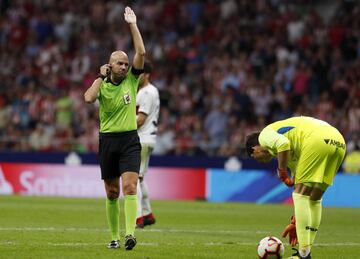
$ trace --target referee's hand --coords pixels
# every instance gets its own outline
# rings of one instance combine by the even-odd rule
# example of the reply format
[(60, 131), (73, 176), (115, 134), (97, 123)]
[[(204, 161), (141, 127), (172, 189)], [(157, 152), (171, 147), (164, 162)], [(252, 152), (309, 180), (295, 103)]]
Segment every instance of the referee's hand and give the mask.
[(127, 6), (125, 9), (124, 16), (125, 21), (129, 24), (136, 24), (137, 21), (136, 16), (134, 12), (131, 8)]
[(109, 72), (110, 73), (111, 66), (108, 64), (106, 64), (100, 67), (100, 72), (101, 76), (105, 77), (108, 76)]

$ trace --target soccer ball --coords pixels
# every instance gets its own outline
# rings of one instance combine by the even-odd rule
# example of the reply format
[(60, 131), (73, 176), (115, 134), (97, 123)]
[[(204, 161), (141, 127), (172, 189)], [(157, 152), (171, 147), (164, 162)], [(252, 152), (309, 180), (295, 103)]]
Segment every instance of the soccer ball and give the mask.
[(259, 258), (264, 259), (281, 259), (284, 254), (284, 246), (282, 242), (278, 238), (271, 236), (267, 236), (260, 241), (258, 245), (257, 250)]

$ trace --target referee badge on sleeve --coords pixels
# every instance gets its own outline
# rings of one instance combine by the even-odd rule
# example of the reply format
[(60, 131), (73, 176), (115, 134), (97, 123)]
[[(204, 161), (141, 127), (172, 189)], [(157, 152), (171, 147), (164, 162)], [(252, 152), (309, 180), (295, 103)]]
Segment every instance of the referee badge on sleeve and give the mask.
[(123, 97), (124, 102), (126, 105), (131, 103), (131, 98), (129, 94), (127, 92)]

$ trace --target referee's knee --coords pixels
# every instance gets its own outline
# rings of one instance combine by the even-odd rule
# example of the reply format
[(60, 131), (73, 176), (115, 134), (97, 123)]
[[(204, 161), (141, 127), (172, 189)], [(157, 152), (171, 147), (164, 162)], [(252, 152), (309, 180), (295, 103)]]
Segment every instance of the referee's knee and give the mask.
[(123, 191), (124, 195), (135, 195), (137, 192), (137, 183), (135, 182), (128, 182), (123, 184)]
[(107, 198), (110, 200), (114, 200), (118, 198), (119, 198), (119, 190), (118, 190), (114, 188), (114, 189), (107, 190)]

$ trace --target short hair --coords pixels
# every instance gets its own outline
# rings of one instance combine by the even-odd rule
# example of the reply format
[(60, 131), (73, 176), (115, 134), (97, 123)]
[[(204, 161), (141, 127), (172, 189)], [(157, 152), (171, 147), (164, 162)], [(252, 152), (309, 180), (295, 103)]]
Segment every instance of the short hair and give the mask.
[(150, 74), (152, 71), (152, 67), (151, 63), (146, 61), (144, 64), (144, 69), (143, 67), (144, 73), (146, 73)]
[(251, 134), (246, 137), (246, 150), (249, 157), (253, 154), (253, 147), (259, 145), (259, 142), (258, 137), (259, 139), (260, 132), (256, 132)]

